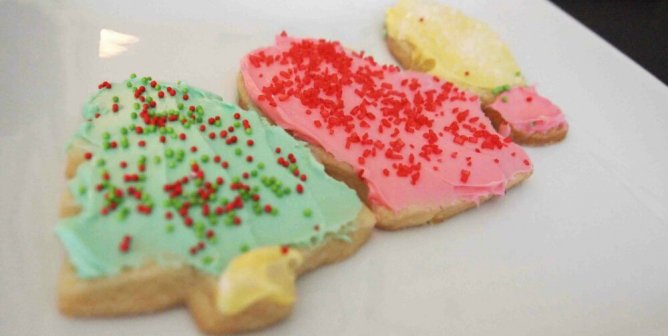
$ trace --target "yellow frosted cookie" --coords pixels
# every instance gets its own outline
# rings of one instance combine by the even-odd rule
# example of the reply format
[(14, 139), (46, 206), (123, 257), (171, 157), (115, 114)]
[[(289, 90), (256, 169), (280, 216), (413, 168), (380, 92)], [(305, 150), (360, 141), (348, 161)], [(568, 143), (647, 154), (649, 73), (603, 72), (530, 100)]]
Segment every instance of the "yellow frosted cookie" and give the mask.
[(471, 18), (454, 8), (427, 0), (401, 0), (387, 11), (385, 22), (388, 44), (392, 53), (405, 68), (427, 72), (445, 79), (479, 94), (483, 99), (492, 97), (491, 91), (504, 85), (515, 86), (524, 84), (524, 79), (510, 51), (497, 34), (490, 29), (486, 24)]

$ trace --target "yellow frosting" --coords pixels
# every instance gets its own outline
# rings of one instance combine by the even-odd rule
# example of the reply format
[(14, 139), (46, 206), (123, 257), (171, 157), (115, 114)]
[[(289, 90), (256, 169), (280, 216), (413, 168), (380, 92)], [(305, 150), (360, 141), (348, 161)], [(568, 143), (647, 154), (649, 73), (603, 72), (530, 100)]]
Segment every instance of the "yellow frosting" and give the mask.
[(445, 5), (432, 2), (428, 0), (401, 0), (387, 11), (385, 23), (388, 35), (395, 40), (409, 42), (413, 47), (412, 64), (419, 64), (420, 69), (450, 81), (459, 86), (478, 92), (504, 85), (516, 86), (525, 84), (519, 68), (508, 48), (492, 30), (485, 24), (466, 16), (461, 12)]
[(304, 261), (300, 252), (294, 249), (272, 246), (252, 250), (237, 257), (230, 262), (226, 270), (220, 279), (217, 303), (220, 310), (227, 315), (234, 315), (244, 310), (254, 303), (264, 299), (283, 305), (291, 305), (295, 300), (295, 290), (296, 268)]

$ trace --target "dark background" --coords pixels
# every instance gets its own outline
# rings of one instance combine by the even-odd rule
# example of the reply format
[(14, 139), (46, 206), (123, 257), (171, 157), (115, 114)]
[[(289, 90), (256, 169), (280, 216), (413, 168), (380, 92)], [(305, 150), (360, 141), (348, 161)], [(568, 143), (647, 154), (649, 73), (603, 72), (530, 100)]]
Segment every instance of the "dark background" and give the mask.
[(668, 0), (578, 0), (551, 0), (558, 6), (609, 42), (642, 66), (664, 83), (668, 83)]

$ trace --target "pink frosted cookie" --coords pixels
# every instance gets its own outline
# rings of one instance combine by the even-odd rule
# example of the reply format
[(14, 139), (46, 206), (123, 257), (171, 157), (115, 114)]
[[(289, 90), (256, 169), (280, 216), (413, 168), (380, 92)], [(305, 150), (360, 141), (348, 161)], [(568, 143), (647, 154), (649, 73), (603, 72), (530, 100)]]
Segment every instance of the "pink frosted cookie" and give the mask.
[(298, 138), (307, 142), (316, 156), (325, 166), (328, 173), (352, 186), (376, 214), (381, 228), (396, 229), (438, 221), (475, 206), (495, 195), (503, 195), (507, 189), (526, 179), (532, 172), (532, 164), (523, 149), (497, 133), (481, 109), (478, 97), (434, 76), (401, 70), (397, 66), (377, 64), (372, 57), (345, 49), (340, 43), (321, 39), (296, 39), (281, 34), (274, 45), (253, 51), (242, 59), (238, 86), (241, 106), (252, 107)]
[(520, 86), (501, 93), (496, 98), (493, 103), (485, 107), (485, 112), (502, 135), (512, 137), (514, 141), (523, 144), (541, 145), (560, 141), (567, 135), (568, 125), (560, 109), (549, 100), (539, 95), (533, 87), (524, 87)]

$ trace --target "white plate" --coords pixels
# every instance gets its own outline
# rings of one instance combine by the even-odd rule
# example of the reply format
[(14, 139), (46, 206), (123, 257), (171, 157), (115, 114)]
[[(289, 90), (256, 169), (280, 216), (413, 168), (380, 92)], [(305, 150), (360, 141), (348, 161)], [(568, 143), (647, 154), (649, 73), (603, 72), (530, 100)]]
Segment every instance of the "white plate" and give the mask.
[[(299, 300), (291, 317), (265, 334), (306, 335), (668, 335), (668, 134), (667, 87), (547, 1), (458, 1), (455, 5), (490, 24), (509, 43), (528, 78), (563, 108), (572, 127), (564, 143), (548, 147), (527, 149), (535, 164), (535, 175), (509, 195), (449, 220), (446, 224), (390, 233), (380, 232), (352, 259), (307, 275), (299, 281)], [(235, 76), (241, 56), (254, 48), (272, 43), (274, 35), (285, 29), (292, 35), (334, 38), (353, 48), (364, 49), (382, 62), (393, 62), (383, 42), (383, 14), (392, 1), (224, 1), (184, 1), (175, 2), (126, 0), (101, 2), (63, 1), (44, 4), (0, 2), (0, 244), (0, 335), (180, 335), (198, 333), (184, 309), (134, 318), (75, 320), (62, 317), (55, 308), (55, 282), (64, 253), (53, 233), (59, 196), (64, 187), (64, 147), (70, 135), (81, 122), (80, 107), (101, 80), (121, 80), (133, 72), (170, 80), (182, 79), (193, 85), (220, 93), (227, 100), (235, 99)], [(139, 40), (118, 48), (119, 39), (104, 37), (103, 52), (119, 52), (113, 57), (99, 58), (102, 28), (134, 36)]]

